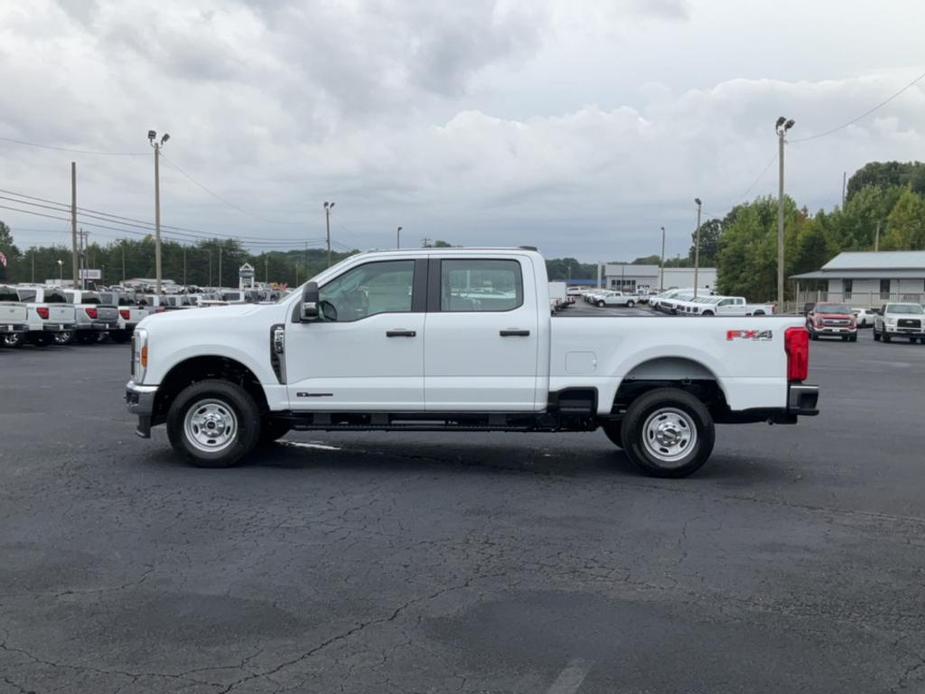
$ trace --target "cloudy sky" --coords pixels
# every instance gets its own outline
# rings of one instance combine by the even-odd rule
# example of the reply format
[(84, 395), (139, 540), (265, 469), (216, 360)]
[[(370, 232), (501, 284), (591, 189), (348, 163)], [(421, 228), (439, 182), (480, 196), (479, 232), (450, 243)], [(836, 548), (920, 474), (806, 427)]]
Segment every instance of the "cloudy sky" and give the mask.
[[(5, 0), (0, 5), (0, 137), (57, 147), (130, 154), (78, 154), (0, 141), (0, 189), (68, 202), (70, 160), (78, 161), (80, 206), (130, 217), (153, 220), (153, 160), (145, 137), (149, 127), (171, 135), (162, 172), (163, 223), (246, 238), (253, 250), (317, 244), (324, 234), (323, 200), (335, 200), (334, 239), (345, 247), (392, 247), (398, 224), (408, 245), (427, 237), (468, 245), (534, 244), (551, 256), (571, 255), (587, 261), (626, 258), (658, 252), (660, 225), (669, 229), (669, 255), (686, 252), (698, 195), (708, 216), (723, 215), (735, 202), (776, 191), (774, 119), (782, 114), (797, 120), (787, 154), (788, 192), (812, 209), (839, 204), (842, 175), (873, 159), (925, 159), (925, 79), (853, 126), (802, 143), (866, 112), (925, 71), (925, 4), (919, 0), (742, 2), (738, 0), (198, 0)], [(67, 241), (65, 222), (0, 209), (20, 245)], [(121, 234), (93, 228), (91, 238), (105, 242)]]

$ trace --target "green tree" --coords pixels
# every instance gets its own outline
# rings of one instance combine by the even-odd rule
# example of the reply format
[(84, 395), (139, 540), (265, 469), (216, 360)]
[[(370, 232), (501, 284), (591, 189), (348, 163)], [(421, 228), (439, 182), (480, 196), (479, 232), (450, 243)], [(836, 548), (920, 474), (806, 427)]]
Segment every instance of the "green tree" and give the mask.
[[(701, 224), (700, 233), (700, 267), (712, 267), (717, 265), (724, 228), (723, 220), (711, 219)], [(689, 259), (692, 265), (695, 259), (695, 248), (697, 233), (696, 228), (692, 233), (689, 254)]]
[(892, 162), (869, 162), (851, 176), (847, 186), (847, 197), (849, 201), (865, 187), (873, 187), (884, 188), (895, 187), (900, 188), (908, 186), (916, 193), (925, 194), (925, 163), (919, 162)]
[(887, 218), (888, 231), (882, 238), (880, 246), (882, 250), (925, 250), (925, 199), (908, 188), (904, 190)]

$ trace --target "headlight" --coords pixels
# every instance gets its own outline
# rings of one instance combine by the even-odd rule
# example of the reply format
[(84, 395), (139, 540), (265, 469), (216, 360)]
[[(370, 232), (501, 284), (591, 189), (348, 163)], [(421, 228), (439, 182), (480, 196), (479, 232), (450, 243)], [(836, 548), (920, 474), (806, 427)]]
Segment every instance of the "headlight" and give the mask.
[(144, 383), (145, 376), (149, 361), (149, 356), (148, 333), (146, 329), (140, 328), (134, 330), (132, 341), (132, 376), (134, 381), (139, 384)]

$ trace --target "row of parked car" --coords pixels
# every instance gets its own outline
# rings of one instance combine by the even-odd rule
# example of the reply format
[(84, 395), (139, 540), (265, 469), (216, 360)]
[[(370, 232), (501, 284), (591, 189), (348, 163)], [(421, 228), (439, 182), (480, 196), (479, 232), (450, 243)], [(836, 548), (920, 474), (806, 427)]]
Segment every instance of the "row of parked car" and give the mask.
[(842, 303), (823, 302), (805, 305), (806, 326), (812, 340), (817, 340), (823, 337), (836, 337), (847, 342), (856, 342), (859, 328), (872, 327), (874, 340), (888, 343), (895, 339), (908, 339), (910, 343), (918, 342), (925, 345), (925, 308), (920, 304), (912, 302), (890, 302), (874, 309), (854, 308)]
[(719, 295), (713, 294), (709, 288), (699, 289), (695, 292), (693, 288), (681, 288), (666, 291), (651, 298), (649, 304), (654, 310), (674, 315), (701, 316), (755, 316), (772, 315), (777, 312), (774, 304), (755, 304), (747, 302), (744, 297)]
[(136, 293), (116, 288), (97, 290), (74, 289), (41, 285), (21, 284), (17, 285), (0, 285), (0, 345), (8, 347), (20, 347), (26, 344), (41, 346), (76, 343), (87, 344), (108, 340), (119, 343), (129, 342), (136, 324), (151, 313), (237, 303), (257, 303), (279, 299), (279, 292), (226, 290), (210, 292), (169, 294)]

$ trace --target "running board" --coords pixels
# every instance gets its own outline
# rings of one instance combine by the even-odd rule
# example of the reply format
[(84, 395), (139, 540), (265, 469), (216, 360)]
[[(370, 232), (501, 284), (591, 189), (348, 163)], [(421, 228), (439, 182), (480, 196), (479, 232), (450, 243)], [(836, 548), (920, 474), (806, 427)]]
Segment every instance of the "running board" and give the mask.
[(475, 412), (453, 413), (366, 413), (351, 412), (327, 413), (293, 412), (274, 414), (274, 417), (288, 421), (293, 430), (358, 431), (416, 431), (420, 432), (437, 431), (485, 432), (589, 431), (597, 427), (596, 418), (588, 413), (479, 413)]

